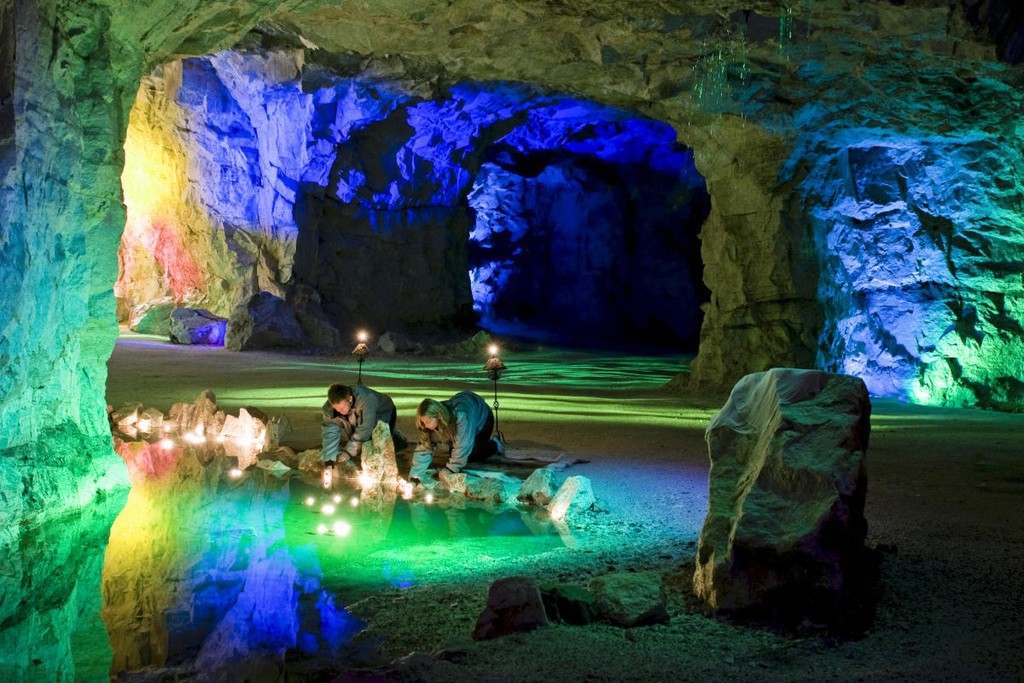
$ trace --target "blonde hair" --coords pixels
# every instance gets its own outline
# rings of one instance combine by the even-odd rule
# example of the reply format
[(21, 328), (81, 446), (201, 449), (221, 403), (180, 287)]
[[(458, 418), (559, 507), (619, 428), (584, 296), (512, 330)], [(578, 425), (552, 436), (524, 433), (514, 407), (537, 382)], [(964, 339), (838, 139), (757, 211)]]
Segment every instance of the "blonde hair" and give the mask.
[(425, 417), (438, 419), (438, 424), (436, 432), (442, 441), (450, 441), (454, 438), (455, 418), (451, 410), (441, 402), (429, 398), (422, 400), (416, 411), (416, 426), (422, 437), (429, 437), (429, 431), (423, 427), (420, 418)]

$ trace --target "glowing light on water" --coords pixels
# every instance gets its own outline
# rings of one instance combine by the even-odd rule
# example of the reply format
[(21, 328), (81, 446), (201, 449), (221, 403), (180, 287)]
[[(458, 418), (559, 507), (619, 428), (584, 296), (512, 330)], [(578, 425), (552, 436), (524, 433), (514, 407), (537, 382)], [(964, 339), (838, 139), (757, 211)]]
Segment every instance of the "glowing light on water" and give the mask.
[(321, 507), (321, 513), (325, 515), (330, 515), (334, 514), (335, 510), (336, 510), (335, 505), (329, 503), (325, 504)]
[(359, 498), (354, 496), (350, 500), (350, 505), (353, 507), (357, 507), (359, 504)]
[(342, 520), (334, 521), (333, 527), (333, 531), (335, 535), (340, 536), (346, 536), (350, 533), (352, 528), (350, 524)]
[(342, 500), (342, 496), (339, 494), (335, 494), (332, 499), (335, 504), (340, 504)]
[(310, 496), (305, 499), (305, 505), (308, 506), (312, 506), (314, 505), (316, 501), (315, 501), (314, 497)]
[(327, 533), (328, 531), (328, 527), (326, 524), (322, 523), (317, 526), (316, 530), (317, 534), (318, 534), (322, 535)]
[(427, 493), (424, 497), (424, 501), (426, 504), (430, 504), (433, 502), (434, 498), (432, 494), (431, 493)]

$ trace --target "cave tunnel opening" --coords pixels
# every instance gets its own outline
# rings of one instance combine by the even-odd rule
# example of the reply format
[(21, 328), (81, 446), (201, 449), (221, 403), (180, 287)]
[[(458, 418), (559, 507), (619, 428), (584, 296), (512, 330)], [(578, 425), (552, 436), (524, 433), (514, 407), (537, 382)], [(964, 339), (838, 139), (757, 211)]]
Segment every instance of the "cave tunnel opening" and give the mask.
[(670, 125), (624, 110), (514, 82), (463, 82), (442, 86), (337, 56), (253, 45), (165, 64), (143, 80), (129, 125), (123, 181), (128, 218), (119, 254), (118, 313), (121, 324), (141, 332), (164, 333), (173, 308), (201, 308), (223, 318), (230, 347), (233, 327), (250, 336), (232, 348), (291, 347), (341, 348), (351, 329), (368, 327), (376, 332), (482, 328), (494, 334), (554, 345), (696, 351), (703, 304), (710, 296), (703, 284), (698, 234), (711, 206), (703, 179)]

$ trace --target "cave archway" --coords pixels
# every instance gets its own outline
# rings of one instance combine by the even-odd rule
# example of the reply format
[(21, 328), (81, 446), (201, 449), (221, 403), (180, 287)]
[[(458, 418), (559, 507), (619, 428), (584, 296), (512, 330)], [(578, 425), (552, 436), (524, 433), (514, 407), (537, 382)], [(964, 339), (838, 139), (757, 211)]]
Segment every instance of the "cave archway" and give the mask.
[(695, 351), (705, 291), (697, 235), (709, 209), (709, 199), (690, 150), (679, 144), (671, 126), (624, 110), (514, 82), (466, 82), (438, 89), (408, 78), (375, 76), (366, 65), (339, 67), (330, 57), (298, 47), (263, 49), (250, 38), (242, 48), (165, 64), (143, 81), (128, 130), (124, 184), (128, 218), (120, 253), (121, 272), (116, 289), (121, 322), (141, 331), (161, 331), (172, 306), (199, 306), (221, 316), (246, 315), (237, 307), (258, 294), (283, 299), (302, 328), (300, 339), (272, 339), (279, 346), (334, 347), (352, 328), (368, 326), (379, 332), (423, 324), (455, 327), (475, 323), (502, 335), (573, 345), (628, 347), (647, 346)]

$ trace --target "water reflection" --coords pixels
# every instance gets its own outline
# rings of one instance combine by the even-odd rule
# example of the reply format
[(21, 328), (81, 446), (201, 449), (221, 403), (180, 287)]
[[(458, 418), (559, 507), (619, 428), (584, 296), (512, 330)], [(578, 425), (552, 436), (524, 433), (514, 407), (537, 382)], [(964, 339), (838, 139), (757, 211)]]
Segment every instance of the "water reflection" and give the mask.
[(186, 468), (190, 476), (135, 484), (121, 514), (113, 524), (102, 574), (103, 617), (113, 651), (111, 675), (152, 667), (174, 675), (202, 671), (205, 678), (272, 680), (285, 677), (285, 662), (304, 657), (329, 658), (337, 664), (355, 655), (349, 640), (366, 625), (344, 607), (358, 594), (389, 587), (404, 589), (416, 585), (420, 576), (448, 566), (469, 564), (481, 549), (460, 540), (495, 542), (493, 551), (523, 554), (562, 545), (556, 528), (519, 509), (498, 508), (442, 495), (432, 502), (422, 490), (408, 500), (385, 486), (366, 491), (351, 487), (325, 492), (314, 482), (292, 474), (279, 478), (254, 468), (239, 478), (230, 477), (227, 459), (218, 459), (201, 469)]

